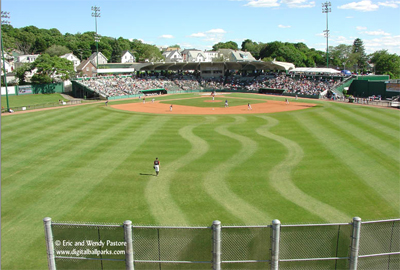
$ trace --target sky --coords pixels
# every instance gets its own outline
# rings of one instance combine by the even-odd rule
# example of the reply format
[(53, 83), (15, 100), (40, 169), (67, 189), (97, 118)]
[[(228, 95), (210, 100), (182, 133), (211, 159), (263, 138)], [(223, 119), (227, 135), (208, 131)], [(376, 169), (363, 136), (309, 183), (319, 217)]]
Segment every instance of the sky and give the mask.
[(194, 48), (202, 50), (211, 50), (213, 45), (219, 42), (235, 41), (240, 48), (243, 41), (249, 38), (253, 41), (266, 43), (276, 41), (296, 43), (303, 42), (310, 48), (326, 51), (326, 39), (324, 35), (327, 25), (327, 14), (328, 14), (329, 46), (336, 46), (340, 44), (352, 45), (356, 38), (361, 38), (368, 54), (382, 49), (400, 55), (400, 0), (364, 0), (360, 1), (332, 0), (329, 13), (322, 13), (322, 4), (327, 1), (293, 0), (100, 0), (2, 0), (1, 5), (2, 11), (10, 12), (9, 20), (13, 27), (19, 28), (31, 25), (47, 29), (56, 28), (63, 34), (68, 33), (75, 34), (79, 32), (95, 31), (95, 19), (92, 15), (92, 6), (100, 7), (100, 16), (97, 20), (97, 28), (100, 35), (118, 38), (137, 39), (149, 44), (160, 46), (178, 45), (182, 48)]

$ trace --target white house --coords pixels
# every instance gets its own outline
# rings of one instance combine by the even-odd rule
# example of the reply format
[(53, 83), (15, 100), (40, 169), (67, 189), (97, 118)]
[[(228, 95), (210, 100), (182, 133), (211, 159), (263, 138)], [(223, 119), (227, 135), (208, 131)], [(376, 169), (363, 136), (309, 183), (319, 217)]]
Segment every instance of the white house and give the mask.
[[(97, 61), (99, 65), (103, 64), (107, 64), (108, 63), (108, 59), (100, 52), (98, 53), (98, 57), (97, 56), (97, 52), (94, 52), (89, 58), (89, 59), (95, 67), (96, 65), (97, 67)], [(98, 60), (96, 59), (98, 58)]]
[[(5, 65), (6, 74), (12, 72), (13, 68), (11, 64), (10, 64), (6, 59), (4, 63)], [(0, 62), (1, 64), (1, 73), (2, 77), (4, 75), (3, 68), (3, 62), (2, 58)]]
[(78, 66), (79, 66), (81, 62), (73, 53), (70, 53), (60, 56), (60, 58), (64, 58), (72, 62), (73, 62), (74, 68), (75, 72), (76, 71)]
[(132, 63), (136, 62), (136, 60), (135, 56), (128, 51), (124, 51), (122, 54), (121, 61), (121, 63)]
[(14, 64), (15, 68), (16, 69), (20, 67), (24, 64), (28, 63), (32, 63), (41, 55), (37, 54), (34, 54), (36, 55), (21, 55), (17, 57), (17, 59)]
[(204, 54), (206, 58), (205, 62), (212, 62), (214, 58), (218, 58), (219, 57), (219, 53), (216, 51), (204, 51)]
[(24, 55), (18, 56), (17, 61), (17, 62), (24, 63), (31, 63), (35, 61), (40, 55), (38, 54), (34, 54), (36, 55)]
[(206, 62), (206, 58), (205, 54), (201, 51), (189, 51), (188, 54), (188, 62)]
[(183, 58), (179, 51), (175, 50), (173, 51), (167, 51), (163, 53), (163, 55), (165, 58), (165, 62), (183, 62)]

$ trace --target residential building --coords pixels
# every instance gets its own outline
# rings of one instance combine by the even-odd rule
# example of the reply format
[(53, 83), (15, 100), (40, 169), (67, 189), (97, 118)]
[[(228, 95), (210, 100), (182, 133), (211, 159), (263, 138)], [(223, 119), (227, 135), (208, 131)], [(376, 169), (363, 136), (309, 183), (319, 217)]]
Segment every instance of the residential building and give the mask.
[(134, 55), (128, 51), (124, 51), (122, 54), (121, 61), (121, 63), (132, 63), (136, 62), (136, 59)]
[(76, 57), (73, 53), (70, 53), (60, 56), (60, 58), (64, 58), (72, 62), (73, 62), (75, 72), (76, 70), (77, 72), (77, 67), (79, 66), (81, 62), (78, 57)]
[(41, 55), (37, 54), (34, 54), (36, 55), (22, 55), (18, 56), (16, 61), (15, 62), (15, 69), (19, 68), (20, 67), (24, 64), (28, 63), (32, 63)]
[(204, 54), (206, 58), (205, 62), (212, 62), (214, 58), (218, 58), (219, 57), (219, 53), (216, 51), (204, 51)]
[(92, 77), (97, 74), (97, 70), (95, 66), (90, 59), (89, 59), (82, 61), (80, 65), (77, 68), (77, 73), (81, 76), (86, 77), (84, 76), (91, 77)]
[[(12, 72), (13, 68), (13, 67), (10, 62), (9, 63), (6, 59), (4, 63), (5, 65), (6, 74)], [(2, 77), (4, 75), (3, 66), (3, 59), (0, 60), (1, 68), (1, 73)]]
[(176, 51), (167, 51), (162, 54), (165, 58), (165, 62), (183, 62), (183, 58), (179, 51), (175, 50)]
[(232, 50), (231, 54), (229, 56), (229, 61), (234, 62), (252, 61), (256, 61), (256, 60), (252, 55), (250, 52), (238, 50)]
[[(97, 52), (94, 52), (89, 58), (89, 59), (95, 67), (96, 65), (97, 67), (97, 62), (100, 66), (102, 64), (106, 64), (108, 63), (108, 59), (100, 52), (98, 53), (98, 57), (97, 56)], [(98, 60), (96, 59), (98, 58)]]

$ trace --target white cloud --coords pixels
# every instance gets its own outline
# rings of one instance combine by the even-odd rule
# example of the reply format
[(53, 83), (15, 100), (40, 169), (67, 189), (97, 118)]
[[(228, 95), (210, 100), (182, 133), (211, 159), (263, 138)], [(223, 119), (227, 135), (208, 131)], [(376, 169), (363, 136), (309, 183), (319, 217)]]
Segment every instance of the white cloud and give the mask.
[(368, 28), (366, 27), (358, 26), (357, 25), (356, 30), (360, 31), (365, 30)]
[(286, 5), (290, 8), (310, 8), (315, 6), (315, 1), (303, 0), (280, 0), (280, 2), (277, 0), (246, 0), (249, 2), (244, 6), (257, 7), (268, 7), (266, 8), (273, 7), (278, 7), (282, 4)]
[(197, 33), (194, 33), (189, 36), (190, 37), (198, 37), (196, 38), (206, 37), (206, 34), (201, 32)]
[(164, 39), (170, 39), (174, 38), (172, 35), (166, 34), (164, 35), (159, 36), (159, 38)]
[(323, 33), (318, 33), (314, 35), (324, 37), (325, 34)]
[(286, 4), (289, 8), (310, 8), (315, 6), (315, 2), (314, 1), (302, 0), (281, 0), (281, 4), (282, 3)]
[(351, 19), (355, 17), (352, 16), (347, 16), (346, 19)]
[(398, 4), (400, 4), (400, 1), (387, 1), (385, 2), (378, 2), (378, 5), (381, 6), (394, 8), (398, 8)]
[(375, 36), (383, 35), (384, 36), (390, 36), (390, 34), (385, 32), (382, 30), (378, 30), (376, 31), (365, 31), (364, 33), (368, 35)]
[(291, 26), (290, 25), (284, 26), (286, 25), (278, 25), (279, 28), (290, 28)]
[(227, 33), (224, 29), (218, 28), (214, 28), (216, 29), (211, 29), (207, 31), (195, 33), (192, 34), (188, 37), (197, 38), (201, 38), (203, 41), (216, 43), (220, 42), (224, 39), (224, 35)]
[(375, 38), (370, 40), (366, 39), (362, 39), (367, 53), (372, 53), (378, 50), (388, 50), (389, 52), (399, 54), (400, 52), (400, 35), (396, 35), (398, 36), (386, 36), (379, 38)]
[(278, 2), (278, 0), (251, 0), (244, 6), (257, 7), (278, 7), (281, 5)]
[(352, 2), (348, 4), (343, 5), (338, 7), (340, 9), (349, 9), (366, 12), (370, 11), (374, 11), (378, 9), (379, 7), (378, 5), (374, 4), (369, 0), (362, 0), (364, 1), (356, 2)]
[(214, 34), (225, 34), (226, 32), (225, 30), (221, 29), (212, 29), (208, 31), (205, 33)]

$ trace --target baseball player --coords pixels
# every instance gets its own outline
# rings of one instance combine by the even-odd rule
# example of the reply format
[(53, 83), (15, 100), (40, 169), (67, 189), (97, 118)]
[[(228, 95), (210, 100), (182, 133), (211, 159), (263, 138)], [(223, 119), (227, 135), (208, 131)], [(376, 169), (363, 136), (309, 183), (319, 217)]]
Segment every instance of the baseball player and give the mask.
[(157, 157), (154, 162), (153, 168), (155, 169), (156, 175), (157, 177), (159, 173), (159, 171), (160, 162)]
[(171, 113), (172, 111), (173, 105), (171, 103), (170, 108)]
[(248, 110), (252, 110), (251, 104), (249, 102), (248, 105)]
[(229, 107), (228, 102), (229, 101), (225, 100), (225, 107)]

